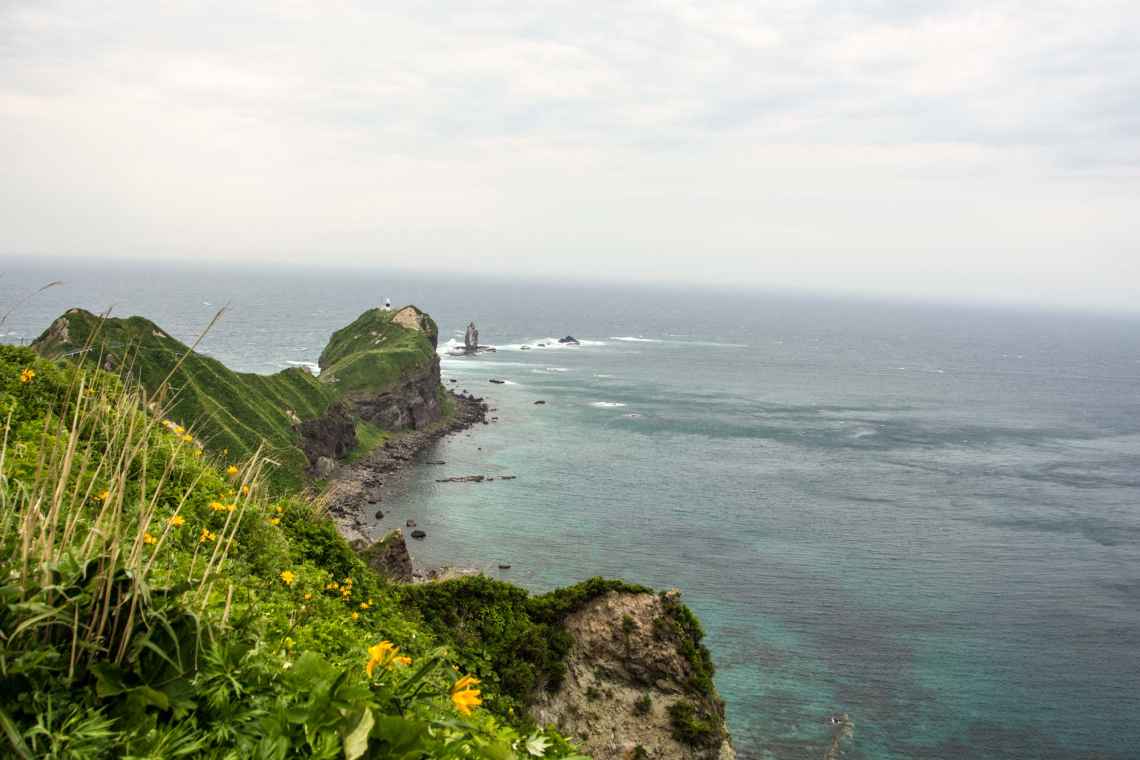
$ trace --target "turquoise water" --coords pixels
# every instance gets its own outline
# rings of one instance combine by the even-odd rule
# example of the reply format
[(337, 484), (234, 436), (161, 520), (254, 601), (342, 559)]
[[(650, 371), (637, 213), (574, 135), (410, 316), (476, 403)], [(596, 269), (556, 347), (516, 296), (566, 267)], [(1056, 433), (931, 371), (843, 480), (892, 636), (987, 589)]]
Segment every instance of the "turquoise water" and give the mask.
[[(444, 377), (489, 400), (499, 421), (444, 440), (426, 456), (448, 464), (407, 470), (386, 485), (384, 530), (415, 517), (429, 538), (412, 546), (418, 564), (474, 566), (540, 591), (602, 573), (663, 588), (677, 586), (706, 625), (737, 748), (745, 758), (820, 758), (831, 737), (828, 717), (848, 712), (858, 725), (849, 758), (1127, 758), (1140, 742), (1140, 319), (738, 294), (327, 272), (210, 272), (38, 265), (10, 270), (0, 282), (3, 302), (49, 279), (70, 279), (9, 319), (15, 339), (34, 335), (72, 304), (145, 314), (186, 340), (228, 299), (235, 308), (202, 346), (234, 368), (265, 372), (316, 358), (331, 332), (389, 295), (395, 303), (414, 302), (434, 315), (445, 342), (475, 320), (483, 343), (504, 347), (498, 353), (443, 360)], [(515, 481), (436, 484), (437, 476), (517, 474)], [(517, 350), (568, 333), (589, 343), (579, 347)]]

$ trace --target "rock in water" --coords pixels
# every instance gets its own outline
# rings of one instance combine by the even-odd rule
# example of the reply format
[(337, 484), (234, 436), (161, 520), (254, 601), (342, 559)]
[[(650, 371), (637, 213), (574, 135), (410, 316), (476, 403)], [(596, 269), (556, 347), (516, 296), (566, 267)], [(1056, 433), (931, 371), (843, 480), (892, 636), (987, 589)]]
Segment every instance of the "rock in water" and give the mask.
[(546, 402), (543, 400), (539, 400), (533, 403), (535, 403), (535, 405), (544, 405)]
[(400, 583), (411, 583), (413, 578), (411, 559), (401, 530), (397, 528), (385, 536), (381, 541), (367, 545), (363, 540), (353, 542), (353, 547), (366, 565), (383, 576)]
[(467, 351), (474, 352), (478, 347), (478, 332), (473, 322), (469, 324), (469, 325), (466, 331), (465, 340), (465, 348)]
[(505, 563), (499, 563), (498, 565), (499, 569), (510, 569), (512, 565)]
[(580, 341), (577, 340), (568, 334), (565, 338), (559, 339), (558, 343), (562, 344), (575, 345), (580, 345)]
[(379, 509), (375, 514), (375, 518), (378, 519), (382, 519), (384, 516), (383, 512)]
[(412, 519), (408, 519), (405, 524), (409, 527), (415, 527), (417, 524), (416, 520)]
[(426, 537), (426, 532), (422, 530), (415, 530), (410, 534), (414, 538), (421, 539)]

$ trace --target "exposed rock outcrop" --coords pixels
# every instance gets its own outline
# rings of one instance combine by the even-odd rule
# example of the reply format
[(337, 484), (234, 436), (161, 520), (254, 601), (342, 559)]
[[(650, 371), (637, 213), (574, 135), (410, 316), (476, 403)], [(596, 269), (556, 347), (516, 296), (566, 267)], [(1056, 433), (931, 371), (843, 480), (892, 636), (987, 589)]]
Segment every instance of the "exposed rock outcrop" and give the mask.
[(402, 383), (393, 389), (371, 396), (358, 396), (351, 399), (352, 410), (366, 421), (393, 432), (408, 428), (418, 430), (439, 419), (442, 413), (442, 400), (440, 394), (440, 362), (438, 356), (433, 356), (423, 365), (416, 367)]
[(675, 589), (660, 595), (610, 591), (566, 618), (565, 628), (574, 638), (574, 645), (563, 661), (567, 671), (561, 687), (553, 693), (541, 693), (530, 707), (541, 725), (555, 724), (561, 732), (582, 742), (583, 753), (600, 760), (640, 757), (656, 760), (731, 760), (736, 757), (724, 728), (724, 707), (711, 683), (711, 666)]
[(301, 422), (291, 411), (291, 419), (298, 421), (297, 428), (300, 438), (299, 448), (304, 452), (311, 465), (315, 465), (319, 458), (342, 459), (356, 446), (356, 432), (355, 421), (343, 402), (338, 401), (331, 404), (324, 416)]
[(361, 559), (374, 571), (396, 582), (409, 583), (413, 582), (411, 558), (401, 529), (397, 528), (375, 543), (368, 543), (362, 540), (355, 541), (351, 544)]
[(574, 345), (580, 345), (580, 341), (577, 340), (568, 334), (567, 336), (557, 341), (561, 344)]
[(465, 336), (465, 350), (469, 352), (473, 352), (478, 349), (478, 332), (473, 322), (468, 325)]

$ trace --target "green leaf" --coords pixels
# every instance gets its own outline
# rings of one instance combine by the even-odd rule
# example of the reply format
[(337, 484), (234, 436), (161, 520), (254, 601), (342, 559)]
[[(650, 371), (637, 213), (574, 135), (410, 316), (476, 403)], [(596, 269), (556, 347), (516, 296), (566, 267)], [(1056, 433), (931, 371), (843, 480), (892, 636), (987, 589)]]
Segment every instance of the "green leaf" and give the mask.
[(542, 735), (536, 732), (526, 739), (525, 748), (530, 755), (537, 757), (544, 757), (546, 749), (551, 746), (551, 742)]
[(127, 692), (130, 687), (124, 682), (128, 672), (113, 663), (105, 662), (97, 662), (90, 665), (89, 669), (97, 675), (96, 692), (100, 697), (114, 696)]
[(341, 732), (343, 747), (346, 760), (355, 760), (367, 752), (369, 735), (375, 721), (371, 709), (364, 709), (348, 716), (347, 725), (342, 725)]
[(383, 717), (376, 721), (372, 731), (372, 736), (384, 745), (388, 754), (394, 755), (407, 753), (418, 748), (427, 729), (426, 725), (397, 717)]

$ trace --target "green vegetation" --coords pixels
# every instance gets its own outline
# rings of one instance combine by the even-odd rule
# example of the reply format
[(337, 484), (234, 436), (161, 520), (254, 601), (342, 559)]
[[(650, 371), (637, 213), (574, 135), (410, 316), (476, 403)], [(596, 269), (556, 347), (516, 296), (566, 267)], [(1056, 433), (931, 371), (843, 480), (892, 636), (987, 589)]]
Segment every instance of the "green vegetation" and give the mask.
[(652, 699), (647, 693), (634, 701), (632, 711), (636, 715), (647, 715), (651, 713), (652, 709)]
[(392, 431), (387, 431), (376, 425), (367, 422), (358, 416), (353, 414), (355, 424), (356, 436), (356, 447), (346, 456), (344, 461), (349, 464), (358, 463), (374, 449), (382, 445), (392, 435)]
[(702, 716), (700, 711), (690, 703), (684, 700), (680, 700), (666, 708), (670, 718), (673, 738), (680, 742), (695, 745), (706, 745), (721, 741), (721, 733), (719, 724)]
[[(370, 310), (351, 325), (335, 333), (320, 361), (329, 371), (320, 380), (299, 366), (269, 376), (234, 372), (215, 359), (198, 354), (143, 317), (105, 319), (83, 310), (68, 311), (36, 342), (37, 349), (47, 357), (69, 356), (89, 368), (100, 367), (135, 379), (152, 396), (165, 381), (169, 396), (161, 405), (174, 426), (194, 431), (196, 446), (228, 463), (246, 459), (263, 446), (262, 454), (274, 465), (266, 469), (266, 483), (278, 494), (296, 492), (305, 485), (303, 473), (309, 462), (300, 449), (297, 423), (323, 417), (335, 400), (346, 395), (358, 397), (390, 388), (434, 359), (434, 349), (424, 330), (433, 335), (438, 331), (430, 318), (411, 306), (397, 312)], [(392, 433), (356, 418), (356, 445), (346, 460), (357, 462)]]
[[(582, 757), (561, 737), (499, 707), (496, 685), (463, 678), (487, 663), (454, 646), (463, 630), (434, 630), (411, 593), (369, 572), (314, 503), (295, 497), (271, 498), (264, 487), (262, 456), (221, 459), (209, 452), (196, 456), (195, 440), (162, 424), (164, 409), (149, 410), (142, 389), (109, 373), (43, 360), (30, 349), (1, 346), (0, 351), (0, 412), (7, 424), (0, 450), (0, 695), (0, 742), (5, 756), (67, 758), (489, 758)], [(538, 601), (517, 590), (507, 596), (525, 608)], [(502, 647), (489, 628), (485, 628), (488, 647)], [(161, 385), (148, 396), (162, 398)]]
[(430, 337), (439, 334), (436, 325), (428, 316), (414, 307), (410, 306), (394, 312), (375, 309), (366, 312), (351, 324), (333, 334), (319, 361), (323, 378), (337, 387), (339, 391), (352, 398), (380, 387), (391, 387), (407, 379), (428, 360), (435, 356), (435, 347)]

